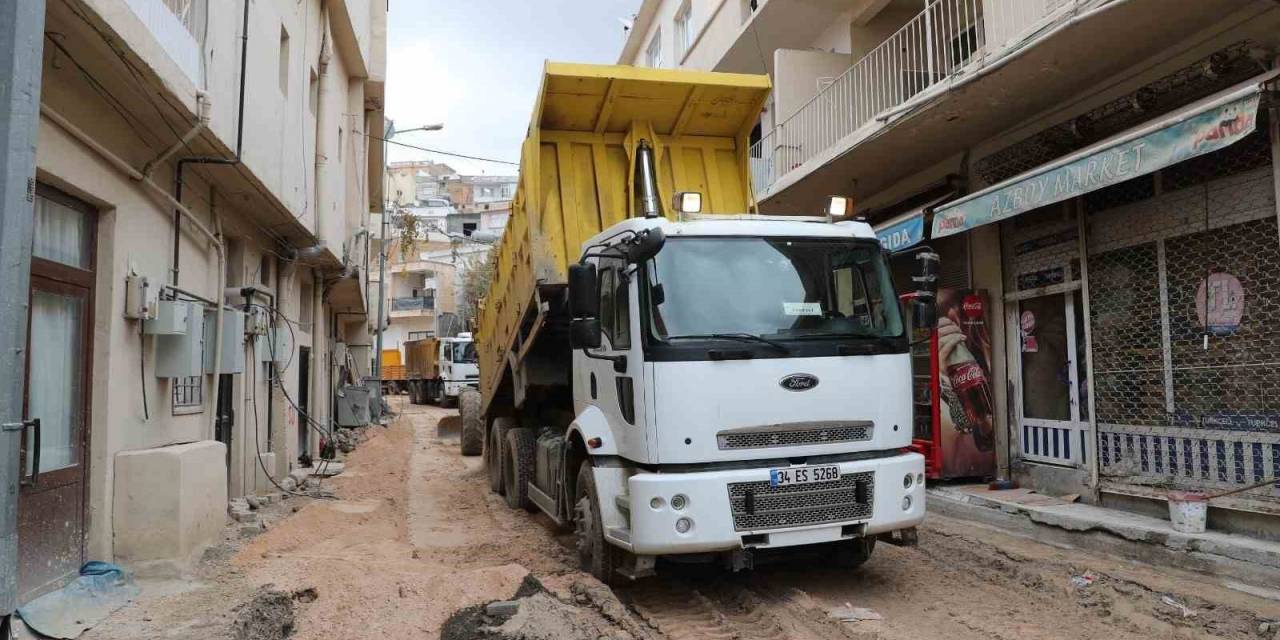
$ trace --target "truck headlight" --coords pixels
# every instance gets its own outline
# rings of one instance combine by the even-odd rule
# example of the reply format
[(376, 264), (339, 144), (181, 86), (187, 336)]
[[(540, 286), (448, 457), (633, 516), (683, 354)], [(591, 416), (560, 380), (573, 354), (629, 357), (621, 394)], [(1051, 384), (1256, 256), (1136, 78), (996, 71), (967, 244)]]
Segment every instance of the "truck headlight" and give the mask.
[(902, 501), (902, 511), (910, 511), (912, 504), (912, 498), (909, 496), (905, 496)]
[(904, 489), (909, 489), (912, 487), (914, 480), (913, 474), (909, 473), (904, 476), (903, 483)]
[(693, 522), (690, 518), (682, 517), (675, 521), (675, 528), (678, 533), (683, 534), (687, 533), (693, 528)]
[(651, 499), (650, 505), (653, 510), (661, 510), (664, 505), (664, 500), (660, 497), (655, 497)]
[(673, 509), (679, 511), (684, 509), (688, 503), (688, 498), (682, 494), (675, 494), (670, 500), (670, 504)]

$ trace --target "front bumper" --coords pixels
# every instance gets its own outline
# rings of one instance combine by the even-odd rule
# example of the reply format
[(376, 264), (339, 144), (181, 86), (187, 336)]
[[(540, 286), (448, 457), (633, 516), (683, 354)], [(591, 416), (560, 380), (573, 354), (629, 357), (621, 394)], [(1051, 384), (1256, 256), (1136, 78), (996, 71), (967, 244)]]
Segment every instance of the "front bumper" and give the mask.
[[(769, 467), (687, 473), (638, 473), (627, 478), (630, 519), (629, 547), (636, 554), (653, 555), (729, 551), (749, 546), (773, 548), (830, 542), (859, 535), (872, 535), (916, 526), (924, 520), (925, 494), (923, 483), (924, 457), (915, 453), (904, 453), (891, 457), (838, 463), (842, 479), (872, 479), (860, 494), (868, 503), (813, 507), (813, 501), (832, 500), (831, 496), (789, 494), (769, 497), (768, 501), (752, 499), (753, 509), (757, 501), (780, 512), (788, 509), (809, 510), (809, 517), (818, 517), (813, 510), (841, 518), (806, 524), (747, 529), (762, 520), (756, 517), (743, 517), (745, 513), (740, 491), (736, 500), (738, 517), (735, 521), (735, 502), (730, 495), (730, 484), (769, 482)], [(677, 512), (671, 505), (671, 498), (678, 494), (685, 496), (687, 504)], [(693, 523), (686, 533), (677, 532), (677, 521), (685, 517)], [(904, 486), (907, 475), (912, 477), (909, 487)], [(904, 509), (904, 499), (910, 497), (910, 505)], [(825, 510), (837, 506), (856, 508)]]
[(469, 388), (472, 389), (478, 389), (479, 380), (468, 380), (464, 381), (445, 381), (444, 386), (445, 396), (452, 397), (460, 396), (462, 392)]

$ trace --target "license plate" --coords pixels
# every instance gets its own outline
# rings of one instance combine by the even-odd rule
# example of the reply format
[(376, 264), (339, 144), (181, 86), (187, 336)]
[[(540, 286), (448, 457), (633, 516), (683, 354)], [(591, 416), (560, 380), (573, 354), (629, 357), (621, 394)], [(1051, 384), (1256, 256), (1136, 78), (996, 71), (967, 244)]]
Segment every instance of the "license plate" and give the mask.
[(770, 484), (774, 487), (837, 481), (840, 477), (839, 465), (821, 465), (819, 466), (793, 467), (770, 470)]

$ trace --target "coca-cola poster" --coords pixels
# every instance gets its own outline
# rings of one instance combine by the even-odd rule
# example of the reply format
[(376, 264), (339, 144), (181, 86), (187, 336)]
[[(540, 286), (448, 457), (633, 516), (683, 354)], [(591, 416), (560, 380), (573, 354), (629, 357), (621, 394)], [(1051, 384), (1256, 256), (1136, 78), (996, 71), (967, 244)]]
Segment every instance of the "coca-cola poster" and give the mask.
[(942, 477), (974, 477), (992, 475), (995, 469), (995, 413), (991, 367), (992, 357), (988, 297), (985, 290), (961, 289), (941, 289), (938, 295), (938, 349), (940, 404), (940, 421), (938, 433), (942, 450)]

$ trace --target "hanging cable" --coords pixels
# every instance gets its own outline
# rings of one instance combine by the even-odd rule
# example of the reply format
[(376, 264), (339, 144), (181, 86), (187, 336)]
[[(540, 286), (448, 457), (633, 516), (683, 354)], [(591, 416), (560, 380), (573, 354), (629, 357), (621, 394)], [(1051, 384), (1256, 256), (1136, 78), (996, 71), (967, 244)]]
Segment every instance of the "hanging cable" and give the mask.
[[(269, 482), (281, 491), (287, 494), (302, 497), (315, 497), (327, 499), (337, 499), (333, 496), (315, 495), (293, 491), (286, 489), (273, 477), (263, 461), (260, 440), (260, 427), (258, 413), (256, 378), (256, 371), (258, 364), (256, 360), (256, 348), (251, 342), (250, 349), (250, 360), (247, 364), (251, 371), (250, 376), (251, 395), (253, 408), (254, 436), (254, 441), (258, 465)], [(272, 362), (267, 364), (272, 367)]]
[(146, 386), (145, 363), (145, 337), (144, 328), (145, 320), (139, 318), (138, 323), (139, 327), (140, 377), (144, 415), (144, 421), (149, 421), (149, 410)]

